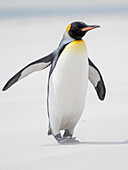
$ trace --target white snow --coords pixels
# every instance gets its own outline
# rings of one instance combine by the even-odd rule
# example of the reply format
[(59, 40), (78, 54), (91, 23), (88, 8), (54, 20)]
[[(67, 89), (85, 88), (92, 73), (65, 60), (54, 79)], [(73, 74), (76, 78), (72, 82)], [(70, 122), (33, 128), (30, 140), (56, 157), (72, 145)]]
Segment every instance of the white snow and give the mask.
[(57, 143), (52, 136), (47, 136), (48, 122), (46, 107), (46, 100), (47, 80), (49, 68), (31, 75), (17, 83), (5, 92), (0, 91), (0, 170), (58, 170), (62, 169), (71, 170), (69, 169), (78, 170), (128, 170), (128, 74), (128, 32), (128, 15), (106, 16), (93, 16), (63, 17), (24, 19), (10, 19), (0, 20), (0, 88), (2, 88), (9, 78), (26, 65), (40, 58), (44, 55), (48, 54), (56, 48), (60, 41), (67, 25), (74, 20), (79, 20), (87, 22), (89, 24), (94, 24), (101, 25), (101, 28), (89, 32), (84, 39), (86, 42), (88, 49), (88, 53), (93, 62), (97, 65), (101, 72), (105, 81), (107, 88), (107, 95), (105, 101), (100, 102), (90, 82), (89, 84), (86, 102), (85, 110), (81, 118), (76, 127), (74, 135), (83, 143), (76, 145), (62, 146)]

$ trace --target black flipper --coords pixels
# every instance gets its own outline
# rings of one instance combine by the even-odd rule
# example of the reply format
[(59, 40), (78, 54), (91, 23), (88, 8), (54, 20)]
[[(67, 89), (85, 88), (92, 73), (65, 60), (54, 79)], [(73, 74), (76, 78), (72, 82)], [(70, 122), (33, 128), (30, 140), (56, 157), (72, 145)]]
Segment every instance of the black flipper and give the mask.
[(97, 67), (93, 64), (91, 60), (88, 58), (89, 64), (89, 79), (90, 81), (93, 85), (95, 89), (100, 100), (104, 100), (106, 92), (106, 90), (104, 82), (100, 72)]
[(21, 70), (10, 79), (6, 84), (2, 90), (4, 91), (8, 89), (10, 87), (15, 83), (22, 79), (23, 78), (36, 71), (42, 70), (49, 66), (50, 65), (51, 65), (54, 59), (54, 52), (50, 54), (45, 57), (44, 57), (29, 64)]

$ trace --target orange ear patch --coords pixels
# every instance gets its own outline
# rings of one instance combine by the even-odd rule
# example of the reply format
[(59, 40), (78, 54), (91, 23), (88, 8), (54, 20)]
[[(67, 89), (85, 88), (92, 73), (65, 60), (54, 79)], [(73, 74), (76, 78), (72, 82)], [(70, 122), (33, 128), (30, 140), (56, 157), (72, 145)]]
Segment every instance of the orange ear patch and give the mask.
[(69, 24), (67, 28), (67, 32), (68, 34), (71, 27), (71, 24)]

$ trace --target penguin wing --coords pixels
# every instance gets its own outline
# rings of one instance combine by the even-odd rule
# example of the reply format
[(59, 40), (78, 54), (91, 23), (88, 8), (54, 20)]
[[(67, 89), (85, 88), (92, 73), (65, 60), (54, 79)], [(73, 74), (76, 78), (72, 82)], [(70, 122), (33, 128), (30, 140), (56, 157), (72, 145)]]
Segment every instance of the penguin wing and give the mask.
[(33, 62), (29, 64), (25, 67), (22, 69), (16, 74), (7, 82), (2, 90), (4, 91), (8, 89), (10, 87), (15, 83), (23, 78), (36, 71), (42, 70), (46, 68), (47, 67), (52, 64), (53, 61), (55, 56), (54, 53), (54, 52), (50, 54), (45, 57), (44, 57)]
[(104, 100), (106, 92), (106, 90), (104, 82), (100, 72), (97, 67), (93, 64), (91, 60), (88, 58), (89, 64), (89, 79), (90, 81), (93, 85), (95, 89), (100, 100)]

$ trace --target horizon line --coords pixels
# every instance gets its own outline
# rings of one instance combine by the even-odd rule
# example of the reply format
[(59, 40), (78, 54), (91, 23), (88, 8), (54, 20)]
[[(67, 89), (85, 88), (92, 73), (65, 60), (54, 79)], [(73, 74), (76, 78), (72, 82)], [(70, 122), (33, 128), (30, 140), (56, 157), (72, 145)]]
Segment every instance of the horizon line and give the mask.
[(15, 8), (7, 9), (9, 8), (0, 9), (0, 19), (13, 18), (22, 18), (27, 17), (25, 18), (32, 17), (39, 17), (54, 16), (58, 15), (59, 16), (76, 15), (83, 15), (81, 14), (91, 15), (112, 14), (128, 14), (128, 5), (121, 5), (123, 6), (117, 5), (112, 5), (108, 6), (103, 5), (99, 6), (95, 6), (89, 7), (91, 6), (83, 7), (78, 7), (80, 8), (75, 7), (71, 7), (67, 8), (67, 7), (62, 8), (56, 7), (52, 8), (48, 7), (32, 8)]

